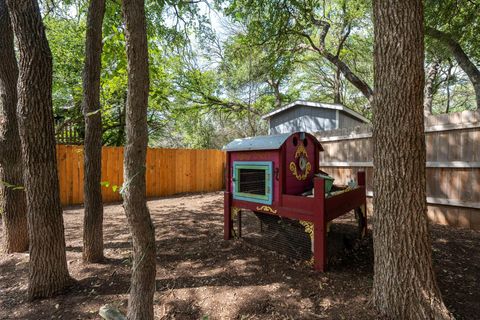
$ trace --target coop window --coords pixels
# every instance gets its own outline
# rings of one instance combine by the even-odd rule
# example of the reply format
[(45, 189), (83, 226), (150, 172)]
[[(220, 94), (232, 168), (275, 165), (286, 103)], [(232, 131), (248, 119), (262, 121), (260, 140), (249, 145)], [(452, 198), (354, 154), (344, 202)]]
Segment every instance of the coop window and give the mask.
[(234, 164), (233, 176), (234, 186), (234, 199), (243, 200), (253, 202), (268, 204), (272, 204), (272, 163), (263, 161), (235, 161)]

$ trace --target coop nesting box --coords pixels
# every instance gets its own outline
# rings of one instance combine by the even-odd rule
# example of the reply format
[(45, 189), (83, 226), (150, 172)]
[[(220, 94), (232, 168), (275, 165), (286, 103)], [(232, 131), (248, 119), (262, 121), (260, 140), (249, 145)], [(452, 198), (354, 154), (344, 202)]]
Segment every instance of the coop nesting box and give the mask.
[(233, 199), (242, 200), (268, 205), (277, 204), (280, 200), (282, 193), (295, 195), (313, 188), (313, 175), (318, 169), (318, 160), (319, 152), (323, 150), (316, 138), (306, 133), (296, 133), (268, 136), (264, 136), (235, 140), (228, 144), (225, 148), (229, 155), (229, 165), (232, 169), (231, 182)]
[(302, 224), (309, 225), (312, 231), (314, 266), (316, 270), (325, 270), (327, 261), (326, 252), (326, 224), (337, 217), (357, 208), (362, 208), (362, 233), (366, 231), (365, 192), (365, 176), (362, 171), (358, 176), (358, 187), (351, 189), (346, 189), (330, 192), (332, 178), (319, 171), (319, 152), (324, 151), (318, 140), (310, 134), (303, 132), (299, 132), (291, 134), (285, 134), (236, 139), (224, 147), (227, 153), (226, 188), (224, 206), (224, 229), (225, 239), (230, 239), (232, 232), (232, 210), (238, 212), (239, 230), (238, 234), (241, 235), (241, 209), (247, 209), (257, 213), (269, 214), (300, 221)]

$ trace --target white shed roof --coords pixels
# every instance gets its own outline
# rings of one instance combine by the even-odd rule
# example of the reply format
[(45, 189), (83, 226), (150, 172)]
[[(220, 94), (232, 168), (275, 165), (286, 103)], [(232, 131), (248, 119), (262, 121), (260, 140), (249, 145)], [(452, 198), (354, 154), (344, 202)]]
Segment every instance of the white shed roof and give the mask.
[(296, 106), (306, 106), (318, 108), (322, 108), (343, 111), (360, 120), (366, 123), (369, 123), (369, 120), (360, 114), (340, 104), (333, 104), (313, 102), (300, 100), (298, 100), (293, 102), (271, 112), (263, 116), (262, 115), (262, 119), (267, 119), (274, 115)]

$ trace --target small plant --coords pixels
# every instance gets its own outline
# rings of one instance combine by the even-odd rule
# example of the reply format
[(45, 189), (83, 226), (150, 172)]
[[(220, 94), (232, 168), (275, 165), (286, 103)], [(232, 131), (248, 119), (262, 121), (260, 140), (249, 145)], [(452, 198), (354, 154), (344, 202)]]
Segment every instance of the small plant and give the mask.
[(116, 192), (121, 189), (121, 186), (115, 185), (111, 185), (109, 181), (104, 181), (100, 182), (101, 186), (105, 187), (106, 188), (110, 188), (110, 185), (112, 190), (114, 192)]
[(5, 181), (0, 180), (0, 184), (2, 184), (6, 187), (13, 190), (23, 190), (25, 189), (24, 186), (18, 185), (14, 185), (9, 183)]

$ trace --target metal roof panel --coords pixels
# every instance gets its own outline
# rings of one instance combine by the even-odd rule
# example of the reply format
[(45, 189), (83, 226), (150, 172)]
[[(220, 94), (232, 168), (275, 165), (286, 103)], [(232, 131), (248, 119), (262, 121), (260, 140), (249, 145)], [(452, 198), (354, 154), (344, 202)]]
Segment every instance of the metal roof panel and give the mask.
[(240, 139), (236, 139), (224, 146), (222, 150), (229, 151), (238, 151), (261, 150), (275, 150), (279, 149), (292, 133), (286, 133), (284, 134), (273, 135), (263, 136), (259, 136), (251, 137)]

